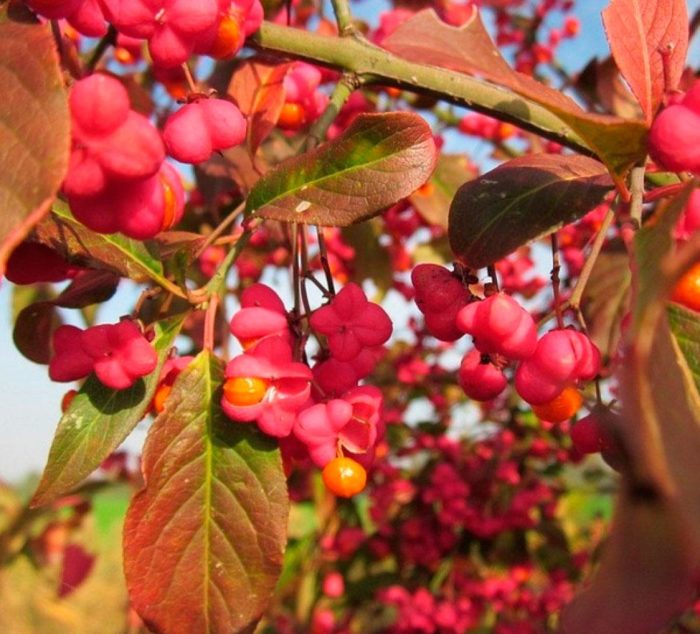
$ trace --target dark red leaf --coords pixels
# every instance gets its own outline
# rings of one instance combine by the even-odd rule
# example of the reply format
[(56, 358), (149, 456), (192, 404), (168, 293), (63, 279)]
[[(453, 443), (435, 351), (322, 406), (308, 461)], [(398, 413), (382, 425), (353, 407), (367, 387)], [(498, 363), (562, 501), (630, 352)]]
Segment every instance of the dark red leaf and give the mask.
[(541, 154), (514, 159), (467, 183), (458, 190), (450, 208), (449, 223), (450, 246), (457, 257), (468, 267), (477, 268), (487, 266), (504, 257), (522, 245), (581, 217), (602, 201), (605, 196), (614, 186), (604, 166), (597, 161), (583, 156), (564, 156)]

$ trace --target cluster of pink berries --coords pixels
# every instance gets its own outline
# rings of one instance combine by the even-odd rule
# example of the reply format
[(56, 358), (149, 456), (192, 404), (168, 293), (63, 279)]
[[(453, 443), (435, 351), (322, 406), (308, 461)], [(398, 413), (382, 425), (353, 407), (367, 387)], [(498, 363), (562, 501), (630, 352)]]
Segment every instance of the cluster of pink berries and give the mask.
[(159, 132), (146, 117), (131, 109), (127, 91), (116, 78), (98, 72), (75, 83), (71, 91), (69, 100), (72, 124), (72, 143), (69, 169), (62, 186), (74, 215), (90, 229), (103, 233), (121, 232), (135, 239), (148, 239), (177, 222), (183, 214), (184, 193), (180, 177), (173, 167), (164, 161), (165, 151)]
[[(289, 316), (279, 296), (267, 285), (256, 283), (246, 289), (241, 296), (241, 308), (231, 320), (230, 329), (244, 349), (243, 353), (230, 360), (226, 367), (222, 401), (222, 409), (232, 420), (242, 423), (255, 421), (264, 433), (282, 439), (292, 437), (303, 444), (313, 463), (324, 468), (340, 459), (362, 470), (361, 489), (366, 477), (361, 466), (371, 464), (376, 446), (384, 434), (382, 391), (373, 386), (357, 384), (370, 373), (381, 355), (381, 348), (391, 335), (392, 327), (389, 317), (380, 306), (369, 301), (360, 287), (349, 283), (326, 305), (316, 310), (310, 317), (310, 327), (324, 344), (329, 356), (312, 367), (293, 358), (293, 341)], [(81, 343), (86, 335), (70, 326), (57, 330), (56, 357), (52, 362), (52, 378), (71, 380), (88, 372), (87, 357), (69, 351), (63, 342), (79, 338)], [(155, 411), (162, 411), (174, 378), (187, 362), (183, 361), (164, 370), (154, 404)], [(116, 345), (112, 355), (128, 371), (135, 359)], [(339, 495), (352, 495), (359, 490), (339, 488), (328, 487)], [(118, 328), (135, 327), (131, 322), (122, 322)]]
[(49, 365), (49, 375), (53, 381), (66, 382), (82, 379), (94, 372), (98, 379), (107, 387), (118, 390), (126, 389), (134, 384), (136, 380), (153, 372), (157, 365), (157, 355), (153, 347), (133, 321), (125, 319), (115, 324), (106, 324), (91, 327), (85, 330), (69, 325), (60, 326), (53, 334), (53, 347), (54, 353)]
[(147, 41), (154, 64), (166, 68), (175, 67), (185, 62), (192, 54), (201, 54), (219, 58), (231, 57), (242, 47), (246, 36), (258, 30), (263, 18), (263, 9), (259, 0), (41, 0), (26, 0), (27, 4), (40, 15), (50, 19), (66, 19), (79, 32), (90, 37), (99, 37), (107, 32), (107, 22), (113, 25), (121, 36)]
[(497, 397), (508, 385), (502, 368), (510, 361), (519, 362), (515, 375), (515, 388), (523, 399), (533, 405), (543, 405), (551, 402), (568, 388), (592, 379), (599, 373), (601, 358), (597, 348), (586, 335), (570, 328), (552, 330), (538, 339), (536, 326), (530, 314), (511, 297), (502, 292), (493, 294), (483, 300), (472, 298), (460, 280), (443, 267), (431, 264), (423, 264), (416, 267), (411, 275), (416, 291), (416, 304), (425, 316), (426, 329), (436, 338), (453, 342), (465, 333), (472, 335), (475, 348), (464, 357), (459, 370), (459, 382), (468, 397), (485, 402)]

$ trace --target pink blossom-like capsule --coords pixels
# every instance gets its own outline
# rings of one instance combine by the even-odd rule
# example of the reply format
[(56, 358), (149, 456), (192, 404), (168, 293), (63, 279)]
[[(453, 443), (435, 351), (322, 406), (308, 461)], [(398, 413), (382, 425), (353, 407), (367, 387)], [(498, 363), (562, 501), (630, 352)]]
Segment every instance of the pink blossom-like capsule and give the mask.
[(248, 422), (256, 421), (261, 430), (268, 435), (279, 437), (287, 436), (291, 432), (297, 412), (308, 402), (310, 393), (311, 371), (307, 365), (292, 360), (292, 351), (288, 342), (281, 338), (272, 336), (262, 340), (253, 349), (234, 358), (227, 364), (225, 374), (229, 387), (235, 379), (254, 380), (257, 389), (261, 388), (258, 397), (244, 401), (228, 398), (231, 393), (224, 384), (223, 410), (233, 421)]
[(382, 415), (383, 398), (380, 390), (373, 386), (361, 386), (349, 391), (341, 398), (313, 405), (300, 412), (294, 425), (294, 435), (307, 445), (311, 458), (317, 466), (323, 467), (336, 457), (338, 445), (355, 458), (371, 451), (384, 432), (384, 425)]
[(349, 361), (357, 356), (363, 348), (385, 344), (392, 332), (391, 320), (381, 306), (368, 301), (364, 292), (357, 284), (349, 283), (337, 294), (329, 304), (317, 310), (311, 315), (310, 324), (313, 330), (327, 337), (331, 355), (339, 361)]

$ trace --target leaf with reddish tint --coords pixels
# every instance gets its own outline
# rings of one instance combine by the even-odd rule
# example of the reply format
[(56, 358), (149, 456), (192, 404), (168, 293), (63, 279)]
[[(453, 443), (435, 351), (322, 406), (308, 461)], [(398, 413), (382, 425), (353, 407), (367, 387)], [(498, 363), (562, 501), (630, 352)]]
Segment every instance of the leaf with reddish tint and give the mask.
[(667, 314), (671, 330), (691, 372), (697, 389), (700, 390), (700, 313), (671, 302), (668, 307)]
[(228, 94), (233, 97), (241, 111), (246, 117), (248, 125), (247, 130), (247, 144), (250, 154), (254, 156), (259, 146), (272, 130), (276, 124), (285, 101), (284, 78), (291, 67), (291, 63), (276, 63), (258, 59), (251, 59), (244, 62), (234, 71), (228, 89)]
[(0, 163), (3, 167), (0, 173), (0, 277), (3, 272), (7, 258), (12, 249), (19, 244), (29, 231), (49, 210), (67, 170), (70, 144), (70, 125), (67, 97), (49, 25), (16, 21), (7, 15), (7, 3), (0, 10), (0, 84), (3, 88), (0, 106)]
[(464, 155), (454, 154), (440, 154), (435, 170), (426, 184), (416, 190), (410, 197), (410, 202), (419, 214), (430, 224), (447, 229), (450, 204), (460, 186), (476, 176), (475, 168)]
[[(563, 128), (569, 127), (593, 150), (615, 175), (623, 175), (634, 163), (646, 157), (646, 141), (647, 127), (643, 122), (626, 120), (618, 117), (585, 112), (572, 100), (561, 92), (537, 81), (531, 77), (510, 69), (491, 40), (478, 14), (463, 27), (454, 27), (442, 22), (432, 10), (424, 10), (399, 26), (399, 28), (381, 44), (395, 54), (407, 60), (422, 64), (428, 64), (483, 78), (501, 86), (521, 97), (540, 105), (562, 120)], [(522, 102), (523, 112), (527, 112), (528, 103)]]
[(479, 268), (489, 265), (530, 241), (547, 234), (581, 217), (602, 201), (613, 185), (604, 166), (597, 161), (583, 156), (562, 156), (542, 154), (521, 157), (508, 162), (462, 186), (453, 200), (449, 217), (449, 234), (450, 246), (457, 257), (469, 268)]
[(35, 233), (38, 240), (54, 249), (67, 260), (97, 269), (106, 269), (138, 282), (152, 280), (159, 284), (165, 281), (162, 264), (159, 259), (150, 253), (143, 242), (131, 239), (119, 234), (99, 234), (89, 229), (73, 218), (63, 201), (56, 201), (50, 214), (37, 225)]
[(631, 273), (629, 267), (629, 256), (622, 243), (615, 243), (604, 248), (596, 261), (584, 291), (581, 302), (581, 309), (588, 328), (588, 334), (601, 351), (604, 357), (612, 358), (616, 353), (620, 339), (622, 319), (629, 311)]
[(80, 308), (109, 300), (114, 295), (121, 277), (109, 271), (88, 269), (79, 273), (52, 303), (65, 308)]
[(693, 593), (693, 568), (692, 545), (689, 541), (682, 519), (672, 503), (661, 500), (638, 499), (625, 492), (619, 501), (611, 533), (604, 547), (602, 562), (593, 584), (583, 590), (563, 612), (560, 631), (570, 634), (649, 634), (662, 631), (669, 620), (690, 604)]
[(224, 415), (220, 406), (223, 363), (205, 350), (180, 374), (169, 397), (167, 409), (156, 419), (145, 443), (142, 466), (146, 487), (134, 498), (127, 514), (124, 532), (124, 566), (132, 605), (152, 630), (172, 634), (201, 634), (251, 631), (268, 604), (281, 570), (286, 538), (289, 499), (280, 454), (273, 439), (263, 435), (254, 424), (233, 422)]
[(666, 88), (674, 89), (678, 87), (685, 65), (689, 34), (687, 5), (686, 0), (612, 0), (603, 13), (603, 21), (610, 46), (616, 63), (640, 104), (647, 123), (651, 122), (661, 102)]
[(689, 604), (695, 591), (695, 572), (700, 561), (700, 481), (697, 477), (697, 457), (700, 453), (700, 397), (687, 362), (671, 332), (667, 316), (667, 296), (676, 281), (699, 255), (699, 243), (689, 244), (674, 255), (671, 231), (687, 200), (688, 189), (663, 211), (659, 210), (655, 224), (641, 229), (635, 238), (634, 324), (619, 372), (623, 409), (620, 427), (616, 430), (626, 451), (621, 507), (600, 568), (589, 589), (572, 605), (564, 616), (565, 631), (576, 634), (593, 631), (643, 633), (660, 631), (663, 625)]
[(37, 302), (26, 307), (20, 312), (16, 319), (13, 331), (13, 340), (16, 347), (23, 356), (36, 363), (43, 364), (48, 364), (51, 357), (51, 340), (53, 331), (62, 324), (52, 302)]
[(96, 469), (123, 441), (147, 413), (158, 383), (160, 372), (183, 322), (183, 315), (156, 325), (156, 337), (153, 343), (158, 355), (158, 366), (151, 374), (139, 380), (130, 388), (123, 390), (114, 390), (106, 387), (93, 376), (89, 377), (61, 419), (51, 446), (47, 464), (36, 492), (32, 500), (32, 506), (41, 506), (49, 503), (73, 489)]
[(311, 151), (287, 160), (261, 178), (252, 189), (247, 201), (247, 214), (281, 221), (328, 226), (347, 226), (378, 214), (385, 208), (409, 195), (425, 182), (433, 171), (436, 159), (436, 149), (430, 127), (419, 115), (406, 112), (376, 114), (360, 114), (339, 137)]

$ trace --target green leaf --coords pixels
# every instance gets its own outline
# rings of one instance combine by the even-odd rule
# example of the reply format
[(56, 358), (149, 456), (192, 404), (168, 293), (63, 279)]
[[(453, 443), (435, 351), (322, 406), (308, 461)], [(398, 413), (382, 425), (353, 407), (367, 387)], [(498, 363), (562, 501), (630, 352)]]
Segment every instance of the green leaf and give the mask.
[(0, 164), (4, 167), (0, 172), (0, 276), (10, 251), (23, 239), (31, 228), (47, 213), (67, 170), (70, 144), (70, 124), (67, 97), (49, 24), (15, 21), (14, 15), (8, 16), (6, 4), (0, 11), (0, 82), (4, 89), (0, 102)]
[(691, 372), (697, 389), (700, 391), (700, 314), (674, 303), (668, 305), (667, 314), (671, 330)]
[(583, 156), (563, 156), (542, 154), (516, 158), (462, 186), (453, 200), (449, 217), (449, 241), (453, 251), (469, 268), (481, 268), (501, 259), (519, 247), (581, 217), (602, 201), (613, 185), (604, 166), (597, 161)]
[(183, 322), (183, 315), (156, 325), (156, 335), (154, 346), (158, 355), (158, 366), (150, 375), (137, 381), (132, 387), (125, 390), (113, 390), (106, 387), (93, 376), (88, 379), (61, 419), (49, 453), (48, 462), (32, 501), (32, 506), (42, 506), (70, 491), (95, 470), (124, 440), (147, 412), (158, 383), (160, 372)]
[(164, 278), (162, 265), (159, 259), (152, 255), (141, 241), (134, 240), (118, 234), (99, 234), (85, 227), (72, 216), (64, 202), (56, 201), (50, 215), (40, 222), (35, 231), (38, 240), (56, 250), (66, 259), (92, 267), (112, 271), (138, 282), (152, 280), (161, 285), (166, 285), (170, 282)]
[(427, 180), (432, 172), (436, 161), (436, 150), (430, 127), (419, 115), (407, 113), (360, 114), (339, 137), (307, 153), (290, 158), (262, 177), (252, 189), (247, 201), (246, 214), (282, 221), (329, 226), (347, 226), (378, 214), (385, 208), (410, 194)]
[(268, 603), (282, 567), (288, 516), (288, 495), (280, 455), (274, 440), (261, 434), (254, 424), (236, 423), (226, 417), (220, 407), (223, 363), (205, 350), (180, 374), (169, 397), (168, 406), (151, 428), (143, 452), (144, 489), (134, 498), (127, 514), (124, 536), (125, 571), (132, 604), (152, 630), (169, 634), (207, 634), (252, 631)]

